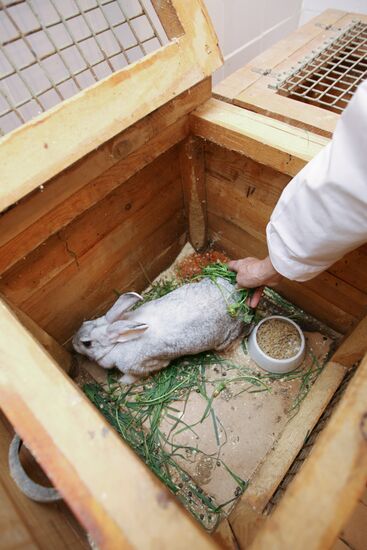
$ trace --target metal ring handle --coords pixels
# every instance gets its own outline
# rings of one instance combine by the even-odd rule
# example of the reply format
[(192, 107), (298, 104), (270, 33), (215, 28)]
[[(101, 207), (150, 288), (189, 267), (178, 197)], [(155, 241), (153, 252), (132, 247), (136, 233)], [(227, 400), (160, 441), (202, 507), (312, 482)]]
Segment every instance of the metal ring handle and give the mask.
[(17, 434), (15, 434), (9, 447), (8, 462), (11, 476), (21, 492), (31, 500), (42, 503), (56, 502), (63, 499), (57, 489), (45, 487), (36, 483), (28, 477), (20, 461), (19, 453), (23, 442)]

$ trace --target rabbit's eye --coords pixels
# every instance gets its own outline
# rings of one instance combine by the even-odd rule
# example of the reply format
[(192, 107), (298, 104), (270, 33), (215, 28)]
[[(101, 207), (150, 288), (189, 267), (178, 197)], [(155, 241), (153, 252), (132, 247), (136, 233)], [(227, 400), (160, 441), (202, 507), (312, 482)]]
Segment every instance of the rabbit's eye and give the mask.
[(90, 348), (92, 343), (91, 341), (83, 341), (83, 345), (87, 348)]

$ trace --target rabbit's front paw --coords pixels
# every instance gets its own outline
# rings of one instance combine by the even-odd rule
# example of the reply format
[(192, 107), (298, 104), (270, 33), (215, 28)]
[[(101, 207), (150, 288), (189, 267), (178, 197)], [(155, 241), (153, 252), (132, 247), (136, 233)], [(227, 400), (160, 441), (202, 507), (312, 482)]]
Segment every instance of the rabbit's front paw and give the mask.
[(124, 374), (120, 377), (119, 382), (121, 384), (129, 385), (134, 383), (139, 380), (139, 377), (131, 374)]

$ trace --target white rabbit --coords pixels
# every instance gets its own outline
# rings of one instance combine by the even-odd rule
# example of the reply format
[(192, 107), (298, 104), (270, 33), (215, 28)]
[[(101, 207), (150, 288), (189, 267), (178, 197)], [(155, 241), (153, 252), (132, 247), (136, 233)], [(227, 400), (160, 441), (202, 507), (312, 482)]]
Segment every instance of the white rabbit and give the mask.
[(228, 306), (236, 301), (236, 290), (232, 284), (221, 278), (214, 282), (206, 278), (199, 282), (186, 284), (158, 299), (144, 304), (132, 311), (132, 307), (143, 299), (139, 294), (132, 292), (121, 295), (113, 306), (104, 316), (97, 319), (84, 322), (73, 338), (73, 345), (76, 351), (85, 355), (106, 369), (116, 367), (123, 373), (120, 382), (129, 384), (167, 366), (171, 360), (180, 356), (194, 354), (209, 350), (224, 350), (241, 334), (245, 327), (242, 321), (229, 315)]

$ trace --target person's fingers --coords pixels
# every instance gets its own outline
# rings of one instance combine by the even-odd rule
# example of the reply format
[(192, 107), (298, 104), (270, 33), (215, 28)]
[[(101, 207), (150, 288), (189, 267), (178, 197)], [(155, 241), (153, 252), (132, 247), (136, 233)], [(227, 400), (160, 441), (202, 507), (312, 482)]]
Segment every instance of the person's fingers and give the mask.
[(242, 273), (244, 272), (238, 272), (237, 274), (236, 281), (238, 285), (242, 288), (248, 288), (249, 286), (248, 278)]
[(257, 307), (262, 296), (262, 294), (264, 289), (263, 285), (262, 287), (257, 287), (254, 293), (250, 299), (250, 307), (255, 308)]
[(228, 265), (229, 269), (233, 271), (237, 272), (237, 271), (239, 267), (239, 261), (235, 260), (233, 260), (228, 263)]

